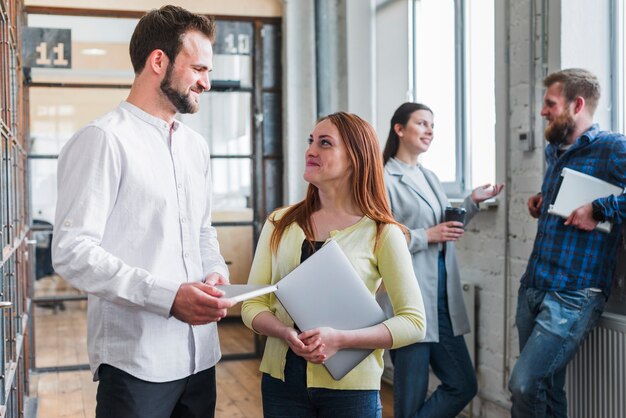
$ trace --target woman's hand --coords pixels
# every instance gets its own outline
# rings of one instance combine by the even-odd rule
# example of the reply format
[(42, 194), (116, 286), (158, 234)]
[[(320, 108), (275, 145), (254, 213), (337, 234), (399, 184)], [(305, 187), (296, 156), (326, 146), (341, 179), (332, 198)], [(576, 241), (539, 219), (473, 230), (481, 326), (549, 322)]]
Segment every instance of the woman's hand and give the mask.
[(307, 360), (318, 364), (323, 362), (337, 353), (342, 348), (342, 333), (334, 328), (326, 327), (321, 327), (300, 333), (298, 337), (308, 348), (318, 344), (315, 354), (317, 361)]
[(471, 198), (474, 203), (478, 204), (488, 199), (497, 196), (501, 192), (505, 185), (503, 184), (494, 184), (493, 186), (490, 184), (485, 184), (474, 189), (471, 194)]
[(463, 227), (463, 223), (455, 221), (447, 221), (439, 224), (426, 230), (426, 232), (428, 239), (428, 243), (440, 243), (450, 241), (456, 241), (462, 236), (464, 232)]
[(299, 356), (310, 362), (318, 364), (322, 363), (325, 359), (321, 352), (322, 348), (321, 338), (311, 338), (304, 342), (299, 337), (298, 331), (292, 327), (286, 327), (283, 338), (287, 343), (292, 351)]

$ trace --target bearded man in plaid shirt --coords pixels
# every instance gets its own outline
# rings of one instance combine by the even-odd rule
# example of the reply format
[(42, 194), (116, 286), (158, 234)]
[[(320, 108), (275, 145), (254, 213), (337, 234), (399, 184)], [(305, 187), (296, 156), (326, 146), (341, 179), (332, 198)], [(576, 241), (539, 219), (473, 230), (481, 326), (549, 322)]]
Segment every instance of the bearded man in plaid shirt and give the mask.
[[(558, 183), (562, 169), (566, 167), (609, 182), (622, 188), (626, 187), (626, 141), (623, 135), (600, 130), (599, 126), (593, 123), (593, 116), (600, 97), (600, 87), (596, 77), (584, 69), (566, 69), (548, 75), (544, 81), (546, 89), (541, 115), (547, 122), (545, 137), (549, 143), (545, 150), (547, 168), (540, 194), (530, 197), (528, 204), (529, 213), (539, 221), (533, 250), (519, 290), (516, 323), (519, 335), (520, 355), (511, 376), (509, 387), (512, 394), (512, 417), (567, 417), (567, 403), (564, 388), (566, 367), (587, 334), (597, 323), (608, 297), (615, 266), (615, 257), (622, 233), (622, 224), (626, 216), (626, 195), (602, 197), (578, 208), (566, 219), (548, 213), (548, 207), (558, 191)], [(608, 234), (594, 228), (601, 221), (610, 221), (613, 227)]]

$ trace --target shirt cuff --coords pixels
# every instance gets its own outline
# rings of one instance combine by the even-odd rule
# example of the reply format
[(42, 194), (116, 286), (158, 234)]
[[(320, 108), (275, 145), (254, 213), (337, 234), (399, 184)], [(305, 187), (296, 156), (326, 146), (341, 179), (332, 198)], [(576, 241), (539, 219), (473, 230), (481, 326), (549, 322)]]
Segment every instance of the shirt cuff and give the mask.
[(153, 285), (152, 289), (146, 302), (146, 309), (167, 318), (171, 316), (170, 312), (177, 293), (180, 287), (181, 283), (165, 280), (159, 280), (157, 279)]

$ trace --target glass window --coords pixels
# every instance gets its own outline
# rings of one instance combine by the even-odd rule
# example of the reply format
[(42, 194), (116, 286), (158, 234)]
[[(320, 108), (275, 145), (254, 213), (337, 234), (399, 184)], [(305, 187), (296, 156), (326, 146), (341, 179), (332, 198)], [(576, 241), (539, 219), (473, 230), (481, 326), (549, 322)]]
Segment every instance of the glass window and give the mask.
[(614, 84), (613, 88), (614, 102), (613, 129), (618, 132), (626, 132), (626, 94), (624, 90), (625, 86), (626, 76), (626, 8), (621, 1), (614, 2), (615, 11), (614, 30), (615, 32), (613, 37), (615, 44), (614, 64), (613, 67), (614, 75), (613, 80)]
[(456, 96), (455, 69), (456, 65), (455, 54), (455, 21), (454, 0), (421, 0), (415, 2), (415, 101), (425, 104), (431, 108), (434, 114), (435, 134), (431, 147), (421, 158), (424, 165), (435, 172), (443, 183), (452, 183), (457, 180), (456, 163), (457, 142), (456, 137), (456, 114), (455, 110)]
[(134, 76), (128, 51), (129, 41), (138, 19), (80, 16), (46, 15), (28, 14), (28, 27), (71, 29), (71, 69), (55, 68), (32, 68), (30, 75), (33, 82), (57, 82), (80, 83), (93, 83), (95, 79), (100, 84), (129, 84), (133, 82)]
[[(613, 35), (615, 53), (613, 57), (613, 90), (612, 92), (614, 99), (612, 104), (613, 108), (613, 129), (617, 132), (625, 132), (626, 122), (626, 95), (624, 90), (626, 75), (626, 9), (622, 1), (618, 1), (613, 3), (615, 8), (613, 13), (614, 21), (613, 29), (614, 33)], [(622, 241), (616, 257), (617, 261), (616, 272), (613, 280), (610, 298), (606, 306), (607, 311), (623, 315), (626, 315), (626, 247), (623, 240)], [(622, 233), (626, 233), (626, 230), (623, 229)]]
[(495, 182), (495, 55), (495, 19), (494, 0), (472, 0), (466, 2), (466, 63), (464, 67), (466, 104), (464, 108), (468, 157), (465, 161), (470, 166), (465, 170), (469, 172), (469, 181), (466, 185), (468, 189), (472, 189), (480, 185)]
[(214, 55), (213, 70), (211, 77), (214, 87), (225, 86), (232, 88), (251, 88), (253, 85), (253, 62), (254, 28), (252, 23), (248, 22), (226, 21), (217, 21), (217, 36), (214, 45)]
[(428, 152), (423, 155), (422, 162), (439, 176), (448, 194), (458, 196), (479, 185), (495, 182), (495, 145), (494, 4), (494, 0), (414, 0), (414, 69), (415, 101), (428, 105), (434, 111), (435, 138)]
[(199, 133), (208, 141), (212, 156), (221, 155), (251, 155), (252, 151), (251, 127), (251, 116), (252, 94), (248, 92), (211, 92), (204, 93), (200, 97), (200, 110), (194, 114), (184, 114), (176, 116), (182, 121)]
[(41, 220), (52, 223), (54, 219), (57, 191), (56, 186), (57, 156), (65, 143), (82, 127), (93, 120), (112, 110), (128, 96), (129, 91), (125, 89), (98, 88), (72, 88), (30, 87), (30, 175), (32, 214), (33, 219)]
[(248, 219), (236, 219), (239, 220), (252, 220), (252, 215), (248, 209), (252, 208), (251, 180), (252, 178), (252, 161), (248, 159), (213, 158), (211, 163), (213, 184), (213, 196), (212, 209), (214, 214), (223, 211), (227, 211), (235, 213), (239, 213)]
[(76, 131), (91, 121), (111, 111), (129, 95), (129, 89), (93, 88), (74, 88), (30, 87), (30, 155), (58, 155), (62, 147)]
[(34, 220), (43, 221), (53, 224), (54, 220), (57, 196), (57, 159), (31, 159), (30, 163), (31, 202), (32, 208), (32, 217)]

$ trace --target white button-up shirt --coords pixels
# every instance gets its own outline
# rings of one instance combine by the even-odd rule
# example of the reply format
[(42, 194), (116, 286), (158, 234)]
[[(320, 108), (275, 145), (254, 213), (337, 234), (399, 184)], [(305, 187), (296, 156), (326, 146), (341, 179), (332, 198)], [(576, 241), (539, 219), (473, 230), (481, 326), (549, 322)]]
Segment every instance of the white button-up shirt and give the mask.
[(88, 347), (91, 369), (96, 377), (99, 364), (109, 364), (145, 381), (161, 382), (179, 379), (214, 366), (220, 357), (216, 323), (193, 327), (170, 316), (170, 312), (177, 290), (182, 283), (200, 281), (209, 273), (218, 272), (228, 279), (228, 271), (220, 253), (215, 230), (211, 225), (211, 172), (208, 146), (201, 136), (177, 120), (172, 126), (124, 101), (118, 108), (77, 132), (63, 148), (58, 159), (58, 195), (52, 252), (55, 270), (74, 286), (88, 293)]

